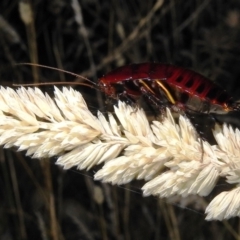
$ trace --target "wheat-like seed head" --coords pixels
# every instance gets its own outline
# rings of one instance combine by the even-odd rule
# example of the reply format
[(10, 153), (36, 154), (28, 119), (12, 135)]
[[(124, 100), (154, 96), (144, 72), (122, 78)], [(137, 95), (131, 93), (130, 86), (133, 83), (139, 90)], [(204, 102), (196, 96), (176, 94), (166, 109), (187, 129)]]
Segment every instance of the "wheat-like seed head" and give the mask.
[(144, 179), (147, 183), (142, 187), (144, 196), (153, 195), (166, 198), (176, 195), (187, 196), (191, 194), (197, 194), (201, 196), (207, 196), (215, 186), (219, 177), (226, 177), (228, 183), (237, 184), (237, 188), (228, 192), (223, 192), (214, 198), (206, 210), (208, 220), (216, 219), (221, 220), (235, 216), (240, 216), (240, 132), (224, 124), (223, 128), (217, 127), (212, 131), (218, 145), (212, 145), (198, 138), (196, 131), (187, 118), (180, 116), (178, 125), (174, 120), (168, 108), (163, 122), (157, 121), (149, 123), (143, 110), (129, 106), (124, 103), (120, 102), (114, 107), (115, 115), (109, 113), (107, 118), (99, 111), (96, 117), (89, 111), (86, 103), (80, 93), (72, 89), (65, 88), (61, 91), (56, 87), (54, 100), (37, 88), (21, 88), (16, 91), (10, 88), (0, 88), (0, 144), (7, 148), (15, 146), (19, 151), (26, 150), (26, 155), (30, 155), (34, 158), (41, 158), (59, 156), (56, 163), (66, 169), (73, 167), (80, 169), (89, 169), (101, 163), (103, 167), (95, 174), (94, 179), (115, 184), (124, 184), (136, 179)]

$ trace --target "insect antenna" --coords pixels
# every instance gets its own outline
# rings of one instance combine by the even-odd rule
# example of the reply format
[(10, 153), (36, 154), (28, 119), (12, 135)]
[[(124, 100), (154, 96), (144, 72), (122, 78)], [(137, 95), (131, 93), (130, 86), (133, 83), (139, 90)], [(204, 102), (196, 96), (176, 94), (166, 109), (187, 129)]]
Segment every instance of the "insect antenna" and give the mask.
[(91, 83), (91, 85), (86, 83), (72, 82), (56, 82), (38, 83), (20, 84), (13, 84), (13, 86), (35, 86), (52, 85), (82, 85), (97, 89), (97, 84), (92, 81), (89, 79), (83, 76), (73, 73), (72, 72), (61, 69), (60, 69), (53, 67), (48, 66), (39, 64), (27, 63), (19, 63), (15, 65), (24, 65), (35, 66), (43, 68), (45, 68), (62, 72), (76, 77), (84, 80), (90, 83)]
[(55, 85), (77, 85), (86, 86), (88, 87), (97, 89), (95, 85), (96, 84), (92, 85), (86, 83), (72, 82), (46, 82), (42, 83), (37, 83), (21, 84), (11, 84), (16, 87), (22, 86), (23, 87), (39, 86)]

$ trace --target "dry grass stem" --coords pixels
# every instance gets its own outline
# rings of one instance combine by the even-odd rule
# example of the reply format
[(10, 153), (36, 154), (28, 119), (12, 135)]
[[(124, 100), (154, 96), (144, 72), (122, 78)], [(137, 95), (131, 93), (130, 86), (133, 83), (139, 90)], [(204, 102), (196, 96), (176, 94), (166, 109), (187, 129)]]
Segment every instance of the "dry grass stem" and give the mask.
[(155, 195), (166, 198), (176, 195), (187, 196), (191, 194), (197, 194), (201, 196), (207, 196), (215, 186), (219, 177), (224, 177), (228, 183), (238, 185), (233, 191), (219, 193), (206, 208), (207, 220), (221, 220), (240, 215), (240, 199), (239, 195), (240, 183), (240, 130), (234, 130), (226, 125), (222, 128), (216, 127), (213, 132), (218, 145), (211, 145), (207, 142), (199, 139), (195, 130), (187, 118), (181, 116), (177, 125), (168, 109), (163, 122), (155, 121), (150, 124), (143, 110), (134, 108), (121, 102), (114, 107), (115, 115), (109, 113), (107, 118), (100, 112), (95, 116), (90, 112), (81, 94), (71, 88), (65, 88), (61, 91), (56, 87), (54, 100), (37, 88), (22, 88), (16, 90), (1, 87), (0, 92), (0, 144), (6, 148), (17, 147), (19, 151), (26, 150), (26, 155), (38, 158), (60, 156), (56, 163), (66, 169), (76, 167), (80, 169), (89, 169), (99, 164), (104, 165), (95, 175), (95, 179), (114, 184), (125, 184), (135, 179), (143, 179), (147, 182), (143, 187), (144, 196)]

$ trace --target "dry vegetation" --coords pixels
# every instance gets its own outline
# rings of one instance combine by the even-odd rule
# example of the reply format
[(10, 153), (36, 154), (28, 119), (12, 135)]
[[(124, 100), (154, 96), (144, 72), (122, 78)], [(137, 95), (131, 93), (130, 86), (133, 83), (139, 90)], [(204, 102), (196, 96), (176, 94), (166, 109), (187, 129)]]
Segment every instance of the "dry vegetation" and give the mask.
[[(129, 63), (149, 61), (167, 62), (191, 68), (207, 76), (226, 88), (236, 99), (240, 92), (239, 79), (240, 72), (238, 56), (240, 51), (239, 47), (240, 33), (240, 3), (235, 0), (226, 1), (208, 0), (203, 1), (193, 0), (185, 1), (181, 0), (159, 1), (120, 1), (78, 0), (66, 1), (57, 0), (51, 1), (32, 1), (32, 13), (28, 8), (27, 1), (14, 1), (2, 0), (0, 4), (0, 71), (1, 85), (10, 85), (14, 83), (73, 80), (71, 76), (49, 70), (24, 66), (15, 66), (16, 63), (27, 62), (34, 62), (56, 67), (84, 75), (94, 80), (115, 67)], [(206, 222), (204, 212), (206, 205), (215, 195), (229, 187), (225, 184), (219, 184), (215, 192), (206, 200), (196, 196), (166, 200), (161, 200), (156, 197), (143, 198), (140, 188), (142, 182), (132, 182), (121, 187), (104, 184), (93, 180), (94, 170), (86, 172), (73, 169), (66, 171), (54, 164), (55, 159), (32, 160), (17, 152), (1, 150), (0, 167), (0, 217), (1, 221), (0, 238), (7, 239), (137, 239), (240, 239), (239, 218), (223, 222)], [(99, 109), (106, 111), (105, 97), (84, 87), (80, 88), (93, 112)], [(45, 90), (51, 93), (53, 89), (47, 86)]]

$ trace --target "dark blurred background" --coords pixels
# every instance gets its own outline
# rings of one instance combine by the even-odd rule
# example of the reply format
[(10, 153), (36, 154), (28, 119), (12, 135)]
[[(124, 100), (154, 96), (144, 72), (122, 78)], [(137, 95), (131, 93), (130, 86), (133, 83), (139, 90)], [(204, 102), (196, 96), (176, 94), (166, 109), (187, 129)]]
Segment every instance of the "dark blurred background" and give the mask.
[[(94, 81), (114, 68), (125, 64), (150, 61), (171, 63), (192, 69), (212, 79), (238, 99), (240, 91), (240, 57), (240, 1), (234, 0), (171, 0), (165, 1), (117, 0), (54, 0), (50, 1), (44, 0), (26, 1), (0, 0), (0, 77), (1, 85), (10, 86), (14, 83), (24, 83), (62, 81), (75, 81), (74, 77), (52, 70), (15, 64), (26, 62), (37, 63), (59, 68), (85, 76)], [(21, 239), (62, 239), (117, 239), (121, 240), (144, 239), (240, 239), (240, 223), (238, 218), (222, 222), (205, 222), (204, 208), (216, 194), (211, 194), (207, 200), (194, 196), (182, 199), (178, 197), (169, 200), (153, 197), (143, 198), (140, 187), (145, 183), (137, 181), (121, 187), (93, 181), (94, 170), (87, 172), (74, 170), (64, 171), (53, 163), (56, 159), (35, 159), (25, 158), (23, 153), (1, 149), (0, 162), (0, 240)], [(105, 106), (104, 96), (83, 87), (77, 87), (84, 94), (93, 111)], [(49, 86), (42, 89), (51, 93), (53, 89)]]

